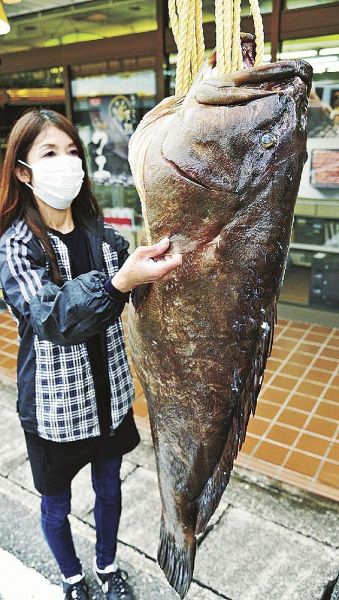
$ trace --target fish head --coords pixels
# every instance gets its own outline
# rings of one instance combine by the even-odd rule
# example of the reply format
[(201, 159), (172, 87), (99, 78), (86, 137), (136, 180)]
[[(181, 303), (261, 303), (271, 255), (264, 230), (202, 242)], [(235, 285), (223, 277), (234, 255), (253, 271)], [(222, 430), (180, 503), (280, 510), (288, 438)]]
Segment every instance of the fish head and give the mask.
[[(311, 87), (312, 67), (304, 61), (282, 61), (258, 67), (254, 66), (220, 77), (213, 76), (213, 64), (209, 66), (209, 74), (204, 73), (196, 82), (184, 99), (174, 100), (168, 112), (162, 103), (152, 111), (145, 124), (152, 130), (148, 144), (137, 143), (139, 165), (142, 164), (143, 189), (149, 227), (153, 242), (165, 234), (176, 240), (175, 249), (182, 252), (189, 252), (215, 238), (224, 226), (231, 221), (239, 210), (251, 210), (251, 204), (266, 194), (275, 181), (275, 198), (279, 193), (279, 186), (291, 188), (291, 203), (295, 201), (303, 165), (306, 159), (306, 117), (309, 91)], [(173, 210), (167, 211), (165, 222), (162, 199)], [(144, 156), (139, 154), (146, 147)]]
[(273, 176), (283, 161), (300, 161), (304, 163), (306, 159), (306, 123), (307, 101), (313, 69), (304, 61), (285, 61), (259, 67), (254, 67), (222, 77), (213, 77), (202, 81), (192, 88), (178, 112), (178, 117), (162, 145), (161, 152), (164, 158), (177, 168), (178, 172), (208, 189), (241, 194), (251, 187), (252, 191), (261, 186), (266, 174)]

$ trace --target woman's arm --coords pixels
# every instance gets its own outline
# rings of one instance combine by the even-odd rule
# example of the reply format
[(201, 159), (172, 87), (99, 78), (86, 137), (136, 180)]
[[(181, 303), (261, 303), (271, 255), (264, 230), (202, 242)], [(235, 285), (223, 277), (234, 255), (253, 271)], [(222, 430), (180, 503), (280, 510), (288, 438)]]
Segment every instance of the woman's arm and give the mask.
[(111, 295), (105, 288), (106, 275), (97, 271), (92, 271), (67, 282), (61, 287), (52, 282), (46, 268), (44, 252), (26, 227), (12, 229), (3, 236), (0, 243), (0, 280), (6, 302), (13, 308), (16, 314), (20, 314), (30, 323), (38, 337), (60, 345), (68, 345), (82, 343), (94, 335), (104, 330), (117, 319), (121, 312), (126, 299), (122, 294)]
[(44, 255), (40, 246), (35, 240), (27, 227), (11, 228), (0, 240), (0, 280), (6, 302), (29, 321), (39, 338), (61, 345), (70, 345), (84, 342), (97, 333), (103, 331), (116, 320), (122, 310), (121, 306), (126, 299), (126, 292), (137, 284), (136, 279), (149, 281), (149, 270), (153, 280), (157, 271), (157, 279), (161, 279), (170, 269), (164, 269), (165, 261), (153, 262), (148, 254), (159, 255), (164, 251), (164, 245), (159, 249), (152, 246), (144, 261), (140, 260), (140, 256), (143, 252), (140, 248), (126, 260), (119, 273), (130, 260), (128, 272), (132, 269), (132, 274), (137, 268), (138, 276), (126, 277), (123, 271), (122, 280), (128, 282), (128, 287), (123, 289), (112, 283), (117, 292), (112, 294), (105, 285), (107, 278), (102, 272), (94, 271), (79, 276), (60, 287), (52, 282), (46, 270)]

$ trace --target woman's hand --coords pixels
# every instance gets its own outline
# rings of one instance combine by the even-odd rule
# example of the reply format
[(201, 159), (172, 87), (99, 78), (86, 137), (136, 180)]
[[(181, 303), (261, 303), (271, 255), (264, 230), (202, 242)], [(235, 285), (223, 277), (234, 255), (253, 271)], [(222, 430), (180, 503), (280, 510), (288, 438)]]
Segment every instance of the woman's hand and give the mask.
[[(153, 283), (151, 282), (166, 280), (168, 274), (173, 270), (182, 264), (182, 254), (162, 255), (168, 249), (170, 242), (169, 238), (165, 237), (159, 242), (153, 245), (147, 246), (140, 246), (130, 255), (120, 270), (116, 273), (112, 279), (112, 284), (115, 288), (124, 293), (143, 283)], [(157, 261), (152, 259), (158, 258)]]

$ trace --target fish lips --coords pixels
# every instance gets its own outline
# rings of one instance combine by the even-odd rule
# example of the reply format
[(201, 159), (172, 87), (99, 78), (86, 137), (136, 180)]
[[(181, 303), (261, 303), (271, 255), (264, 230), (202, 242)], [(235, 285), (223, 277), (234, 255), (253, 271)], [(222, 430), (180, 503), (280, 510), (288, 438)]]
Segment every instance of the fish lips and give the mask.
[[(193, 90), (195, 100), (201, 104), (212, 105), (233, 105), (242, 104), (274, 94), (282, 94), (286, 93), (294, 95), (303, 91), (306, 97), (310, 94), (313, 70), (307, 61), (297, 60), (289, 61), (281, 61), (258, 67), (253, 67), (225, 75), (221, 77), (212, 77), (203, 81)], [(294, 84), (297, 77), (300, 81), (302, 90)]]

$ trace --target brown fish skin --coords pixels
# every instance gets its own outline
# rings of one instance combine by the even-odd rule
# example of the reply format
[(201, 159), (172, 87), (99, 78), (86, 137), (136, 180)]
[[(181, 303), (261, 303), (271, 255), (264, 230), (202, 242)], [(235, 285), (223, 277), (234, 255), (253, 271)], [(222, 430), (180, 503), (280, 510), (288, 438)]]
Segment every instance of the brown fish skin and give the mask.
[(168, 234), (173, 248), (184, 253), (182, 268), (175, 270), (169, 281), (152, 285), (140, 309), (130, 311), (129, 336), (133, 360), (147, 398), (156, 457), (162, 506), (162, 521), (158, 560), (170, 583), (183, 599), (192, 579), (197, 534), (203, 532), (227, 485), (236, 455), (244, 439), (250, 413), (254, 411), (272, 341), (277, 301), (289, 244), (295, 203), (303, 165), (306, 159), (306, 112), (312, 69), (303, 61), (288, 61), (242, 71), (217, 80), (199, 81), (184, 99), (166, 99), (145, 117), (131, 140), (130, 159), (133, 174), (145, 207), (146, 229), (153, 242)]

